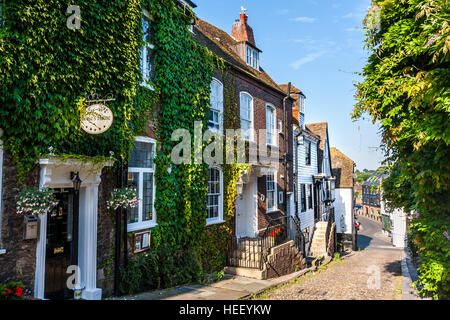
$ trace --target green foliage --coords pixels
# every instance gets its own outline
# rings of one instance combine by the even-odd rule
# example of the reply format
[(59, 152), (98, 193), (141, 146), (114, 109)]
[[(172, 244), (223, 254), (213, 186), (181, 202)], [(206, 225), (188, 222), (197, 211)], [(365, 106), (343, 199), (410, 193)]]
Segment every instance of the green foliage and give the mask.
[[(141, 5), (139, 1), (129, 0), (119, 1), (81, 0), (76, 3), (81, 9), (81, 29), (70, 29), (65, 26), (69, 15), (66, 11), (71, 2), (58, 0), (44, 0), (32, 1), (19, 0), (6, 2), (3, 12), (4, 26), (0, 31), (0, 126), (4, 130), (3, 141), (4, 148), (12, 154), (18, 166), (20, 180), (40, 156), (47, 153), (50, 146), (56, 154), (73, 154), (91, 156), (107, 156), (111, 150), (121, 159), (126, 159), (134, 141), (134, 137), (143, 130), (155, 101), (154, 94), (138, 85), (140, 81), (139, 58), (141, 44)], [(108, 131), (100, 135), (89, 135), (80, 129), (80, 114), (85, 97), (93, 91), (103, 96), (109, 93), (113, 94), (116, 100), (107, 104), (113, 111), (114, 123)]]
[(356, 174), (355, 182), (361, 184), (365, 182), (374, 172), (375, 171), (365, 171), (361, 172), (357, 171)]
[(24, 298), (22, 296), (23, 292), (24, 286), (22, 282), (9, 282), (5, 284), (0, 284), (0, 301), (3, 300), (20, 300)]
[(200, 259), (197, 253), (192, 250), (173, 250), (172, 247), (166, 244), (162, 244), (156, 249), (147, 253), (136, 256), (129, 263), (127, 268), (121, 268), (121, 282), (120, 289), (123, 294), (131, 294), (148, 290), (164, 288), (168, 288), (180, 285), (198, 282), (205, 280), (205, 274), (203, 273)]
[[(383, 184), (385, 199), (390, 207), (403, 208), (420, 213), (420, 218), (414, 220), (411, 224), (412, 233), (420, 258), (419, 278), (424, 292), (436, 298), (448, 298), (450, 294), (450, 243), (443, 234), (450, 229), (450, 204), (449, 197), (450, 165), (448, 160), (450, 156), (450, 85), (450, 52), (450, 7), (447, 0), (404, 0), (400, 1), (384, 0), (373, 0), (371, 10), (365, 20), (367, 34), (366, 45), (372, 54), (363, 72), (364, 81), (357, 85), (357, 103), (353, 115), (355, 119), (368, 112), (380, 124), (388, 163), (391, 174)], [(379, 25), (372, 22), (379, 19)]]

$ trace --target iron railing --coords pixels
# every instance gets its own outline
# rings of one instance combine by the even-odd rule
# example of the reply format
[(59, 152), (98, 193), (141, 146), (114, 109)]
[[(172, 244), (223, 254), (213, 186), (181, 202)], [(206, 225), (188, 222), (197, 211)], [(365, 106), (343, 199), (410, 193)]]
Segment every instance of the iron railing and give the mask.
[(255, 268), (262, 270), (265, 263), (267, 263), (267, 257), (270, 253), (270, 249), (284, 243), (288, 239), (287, 234), (287, 229), (286, 224), (278, 223), (280, 224), (273, 225), (273, 221), (277, 220), (271, 220), (263, 233), (254, 238), (238, 238), (234, 236), (231, 239), (231, 243), (229, 255), (229, 265), (233, 267)]
[(301, 223), (299, 218), (295, 216), (290, 216), (288, 222), (289, 220), (288, 227), (289, 225), (288, 231), (289, 229), (288, 237), (295, 242), (294, 243), (294, 244), (299, 251), (305, 256), (305, 238), (303, 233), (301, 229)]

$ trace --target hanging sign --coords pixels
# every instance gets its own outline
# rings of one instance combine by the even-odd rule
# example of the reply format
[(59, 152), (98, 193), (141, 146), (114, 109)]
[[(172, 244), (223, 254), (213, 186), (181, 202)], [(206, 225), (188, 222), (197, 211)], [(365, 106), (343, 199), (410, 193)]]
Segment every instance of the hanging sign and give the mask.
[(113, 122), (113, 114), (110, 108), (105, 105), (101, 104), (92, 104), (94, 105), (87, 106), (85, 112), (84, 116), (81, 121), (81, 126), (84, 131), (90, 134), (99, 134), (103, 133), (108, 130), (111, 126)]

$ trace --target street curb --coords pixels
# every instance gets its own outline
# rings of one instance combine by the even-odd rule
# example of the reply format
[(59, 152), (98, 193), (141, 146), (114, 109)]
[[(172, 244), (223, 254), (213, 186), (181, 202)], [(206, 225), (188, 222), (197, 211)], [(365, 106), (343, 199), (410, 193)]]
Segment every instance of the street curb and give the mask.
[(243, 296), (237, 299), (238, 300), (243, 300), (247, 299), (264, 292), (275, 287), (283, 285), (289, 282), (306, 274), (311, 271), (315, 271), (317, 269), (316, 265), (306, 269), (304, 269), (294, 274), (292, 274), (292, 276), (285, 280), (277, 283), (275, 283), (265, 288), (259, 290), (254, 293), (251, 293)]
[(405, 300), (420, 300), (420, 299), (416, 294), (415, 290), (412, 285), (413, 281), (407, 264), (407, 260), (409, 257), (408, 249), (406, 246), (402, 252), (401, 268), (402, 272), (402, 299)]
[[(312, 267), (302, 270), (297, 273), (291, 275), (293, 276), (281, 282), (277, 283), (275, 283), (265, 288), (258, 290), (257, 292), (248, 294), (237, 299), (239, 300), (243, 300), (247, 299), (271, 289), (285, 284), (308, 273), (309, 272), (318, 270), (316, 266), (312, 266)], [(324, 266), (328, 264), (334, 260), (330, 256), (324, 259), (324, 261), (318, 266)], [(343, 259), (354, 255), (354, 252), (350, 252), (352, 253), (340, 258)]]

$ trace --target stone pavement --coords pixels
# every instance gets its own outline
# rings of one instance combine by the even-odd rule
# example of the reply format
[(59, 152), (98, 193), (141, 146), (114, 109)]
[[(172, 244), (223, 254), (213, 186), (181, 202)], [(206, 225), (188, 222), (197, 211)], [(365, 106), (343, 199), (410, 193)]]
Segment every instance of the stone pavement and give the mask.
[(305, 269), (291, 274), (274, 279), (264, 280), (260, 280), (234, 276), (226, 275), (225, 279), (209, 285), (194, 285), (182, 286), (170, 289), (152, 291), (123, 297), (111, 298), (111, 300), (235, 300), (249, 297), (271, 288), (288, 282), (303, 275), (308, 272), (315, 269), (315, 267), (309, 269)]
[(333, 262), (329, 265), (299, 279), (293, 283), (264, 293), (257, 298), (263, 299), (286, 300), (402, 300), (402, 270), (401, 266), (402, 254), (402, 249), (396, 248), (392, 246), (388, 237), (382, 234), (380, 224), (361, 217), (360, 221), (362, 225), (361, 231), (357, 238), (361, 251), (356, 252), (347, 259), (337, 262)]

